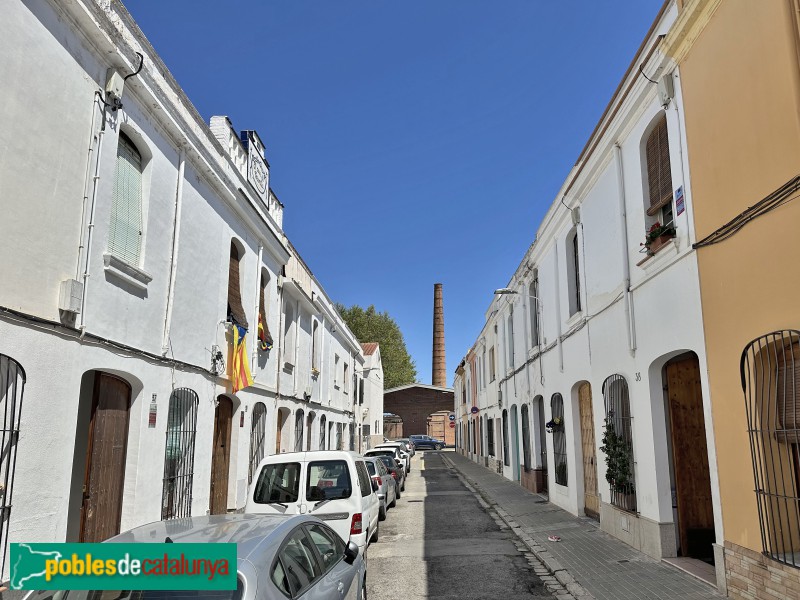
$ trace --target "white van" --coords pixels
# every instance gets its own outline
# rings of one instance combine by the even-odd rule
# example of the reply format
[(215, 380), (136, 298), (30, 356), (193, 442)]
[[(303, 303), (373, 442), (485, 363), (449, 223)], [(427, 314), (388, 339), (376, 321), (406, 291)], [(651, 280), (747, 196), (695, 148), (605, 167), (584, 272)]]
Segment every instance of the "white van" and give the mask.
[(354, 541), (363, 553), (370, 540), (377, 541), (379, 533), (378, 521), (380, 502), (362, 456), (354, 452), (342, 451), (310, 451), (278, 454), (266, 457), (259, 465), (249, 490), (245, 513), (256, 514), (310, 514), (324, 521), (339, 534), (345, 542)]

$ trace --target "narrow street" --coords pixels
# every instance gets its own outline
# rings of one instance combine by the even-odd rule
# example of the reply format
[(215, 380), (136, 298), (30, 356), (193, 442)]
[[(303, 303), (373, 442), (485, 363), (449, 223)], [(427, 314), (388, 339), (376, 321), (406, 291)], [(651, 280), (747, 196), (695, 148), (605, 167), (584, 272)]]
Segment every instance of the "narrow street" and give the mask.
[(454, 471), (446, 466), (439, 452), (417, 452), (402, 497), (380, 525), (380, 540), (369, 547), (368, 554), (368, 591), (370, 599), (379, 600), (438, 598), (479, 599), (494, 597), (510, 600), (521, 598), (553, 598), (536, 574), (523, 545), (509, 529), (480, 505), (475, 495), (464, 486)]

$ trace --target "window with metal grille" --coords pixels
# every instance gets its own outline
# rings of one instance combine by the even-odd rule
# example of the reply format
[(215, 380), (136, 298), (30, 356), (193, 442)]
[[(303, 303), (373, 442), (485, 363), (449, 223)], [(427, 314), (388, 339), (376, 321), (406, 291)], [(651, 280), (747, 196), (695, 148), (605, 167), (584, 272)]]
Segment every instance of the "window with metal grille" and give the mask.
[(800, 568), (800, 330), (781, 330), (759, 337), (745, 347), (741, 360), (741, 380), (744, 396), (763, 553), (778, 562)]
[(319, 424), (320, 432), (320, 439), (319, 450), (327, 450), (326, 441), (326, 430), (327, 432), (326, 416), (322, 415), (320, 418), (320, 426)]
[(240, 276), (240, 262), (242, 254), (233, 239), (230, 245), (229, 272), (227, 302), (227, 321), (243, 326), (245, 329), (248, 325), (241, 299)]
[(564, 486), (568, 485), (567, 444), (564, 417), (564, 412), (563, 399), (560, 393), (552, 394), (551, 401), (551, 417), (554, 424), (553, 429), (554, 464), (555, 466), (555, 482), (560, 485)]
[(312, 370), (315, 374), (319, 372), (319, 322), (314, 319), (312, 327), (312, 343), (311, 356)]
[(108, 249), (111, 254), (134, 266), (139, 266), (142, 234), (142, 184), (143, 164), (142, 155), (128, 136), (121, 132), (118, 139), (116, 168), (112, 199)]
[(528, 406), (524, 404), (521, 409), (521, 413), (522, 425), (521, 423), (523, 446), (523, 455), (524, 467), (527, 472), (531, 469), (531, 451), (530, 428), (530, 420)]
[(492, 382), (495, 380), (496, 376), (495, 351), (495, 349), (493, 345), (489, 352), (489, 381)]
[(294, 449), (297, 453), (303, 451), (304, 427), (304, 410), (298, 410), (296, 414), (295, 427), (295, 440)]
[(186, 388), (178, 388), (171, 393), (169, 402), (164, 467), (161, 520), (191, 516), (192, 492), (198, 400), (198, 396), (193, 390)]
[(5, 573), (6, 554), (8, 546), (8, 535), (12, 505), (12, 496), (14, 485), (16, 460), (20, 428), (20, 420), (24, 388), (26, 381), (25, 371), (17, 361), (7, 356), (0, 354), (0, 410), (3, 416), (3, 423), (1, 439), (2, 449), (0, 456), (0, 482), (3, 486), (0, 490), (0, 551), (2, 555), (0, 562), (0, 573)]
[(582, 310), (581, 299), (580, 274), (579, 243), (578, 230), (576, 226), (569, 234), (567, 240), (567, 259), (568, 281), (570, 316)]
[(284, 345), (283, 358), (284, 362), (294, 366), (295, 360), (296, 347), (295, 338), (295, 301), (290, 298), (288, 298), (285, 304), (284, 311), (284, 328), (283, 333)]
[(502, 425), (503, 429), (502, 433), (503, 441), (502, 439), (503, 447), (503, 460), (505, 466), (510, 466), (509, 445), (508, 411), (503, 409), (502, 416)]
[(623, 375), (613, 374), (605, 380), (602, 387), (605, 407), (605, 423), (602, 449), (606, 456), (606, 477), (611, 489), (611, 503), (624, 510), (636, 511), (635, 461), (633, 437), (633, 418), (630, 407), (630, 401), (627, 383)]
[(336, 450), (344, 450), (343, 443), (343, 423), (336, 423)]
[(252, 482), (255, 471), (265, 455), (266, 417), (267, 410), (265, 404), (261, 402), (257, 402), (253, 407), (251, 419), (250, 448), (249, 467), (248, 484)]
[(647, 212), (648, 216), (656, 216), (664, 208), (668, 206), (670, 210), (670, 222), (662, 222), (662, 226), (671, 223), (671, 210), (673, 191), (666, 113), (662, 113), (647, 139), (645, 147), (649, 201)]
[(311, 451), (312, 441), (312, 428), (315, 415), (313, 412), (310, 412), (307, 417), (306, 427), (308, 434), (307, 433), (306, 451)]
[(486, 430), (487, 436), (488, 455), (494, 457), (495, 455), (494, 432), (494, 419), (489, 418)]
[(534, 348), (540, 344), (540, 333), (539, 312), (538, 308), (539, 302), (539, 289), (538, 270), (534, 270), (533, 279), (529, 287), (529, 304), (531, 332), (531, 344)]

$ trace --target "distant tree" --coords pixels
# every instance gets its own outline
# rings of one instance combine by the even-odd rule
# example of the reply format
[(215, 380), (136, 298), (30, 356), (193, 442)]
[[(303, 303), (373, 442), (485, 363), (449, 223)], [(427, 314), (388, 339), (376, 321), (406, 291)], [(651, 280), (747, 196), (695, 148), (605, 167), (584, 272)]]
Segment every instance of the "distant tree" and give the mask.
[(361, 343), (378, 342), (379, 344), (384, 374), (384, 388), (387, 389), (416, 382), (416, 366), (407, 351), (403, 336), (397, 324), (387, 312), (378, 313), (372, 304), (366, 310), (356, 304), (348, 308), (341, 304), (335, 306), (350, 329)]

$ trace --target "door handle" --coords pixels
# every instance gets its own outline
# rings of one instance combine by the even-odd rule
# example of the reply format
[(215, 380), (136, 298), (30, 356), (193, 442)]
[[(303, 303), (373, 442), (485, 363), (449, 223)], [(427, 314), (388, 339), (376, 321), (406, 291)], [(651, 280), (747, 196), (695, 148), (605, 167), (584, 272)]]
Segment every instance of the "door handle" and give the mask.
[(341, 595), (342, 594), (344, 593), (344, 586), (343, 582), (339, 581), (337, 587), (337, 589)]

